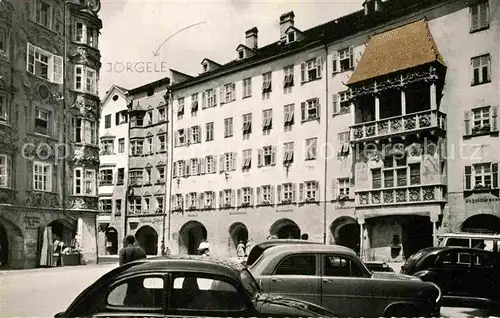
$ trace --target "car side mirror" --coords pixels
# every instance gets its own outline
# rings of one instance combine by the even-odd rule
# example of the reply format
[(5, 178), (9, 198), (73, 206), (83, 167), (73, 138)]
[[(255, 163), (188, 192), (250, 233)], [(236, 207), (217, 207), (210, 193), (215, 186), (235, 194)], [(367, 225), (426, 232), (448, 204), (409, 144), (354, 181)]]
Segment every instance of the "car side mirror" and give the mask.
[(63, 311), (64, 312), (60, 312), (56, 314), (55, 314), (54, 318), (64, 318), (65, 316), (65, 312)]

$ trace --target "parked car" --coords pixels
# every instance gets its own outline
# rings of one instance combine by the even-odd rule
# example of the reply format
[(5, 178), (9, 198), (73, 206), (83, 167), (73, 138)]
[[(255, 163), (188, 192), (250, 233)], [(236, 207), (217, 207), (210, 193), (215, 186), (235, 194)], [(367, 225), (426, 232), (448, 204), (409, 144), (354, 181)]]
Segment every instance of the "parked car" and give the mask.
[(498, 253), (477, 249), (462, 247), (431, 247), (419, 251), (410, 257), (403, 265), (401, 269), (401, 273), (415, 276), (425, 281), (433, 282), (441, 288), (443, 295), (443, 303), (452, 304), (470, 304), (474, 306), (500, 307), (500, 257)]
[(54, 317), (88, 317), (92, 316), (113, 317), (157, 317), (180, 316), (188, 317), (213, 316), (258, 317), (289, 316), (294, 317), (317, 316), (335, 316), (331, 312), (315, 304), (284, 297), (275, 297), (264, 294), (248, 269), (243, 265), (225, 260), (220, 260), (203, 257), (165, 257), (161, 258), (141, 260), (126, 264), (107, 273), (81, 293), (64, 312), (59, 313)]
[(358, 317), (403, 316), (440, 316), (440, 290), (438, 286), (432, 283), (424, 282), (413, 276), (384, 272), (370, 272), (358, 257), (354, 251), (348, 248), (336, 245), (298, 244), (288, 244), (275, 246), (267, 249), (255, 263), (249, 268), (263, 290), (273, 296), (291, 297), (317, 304), (330, 310), (340, 316)]
[(500, 234), (492, 234), (470, 233), (463, 232), (461, 233), (447, 233), (438, 235), (439, 246), (450, 246), (461, 247), (478, 248), (489, 251), (493, 251), (500, 252), (499, 241), (500, 243)]

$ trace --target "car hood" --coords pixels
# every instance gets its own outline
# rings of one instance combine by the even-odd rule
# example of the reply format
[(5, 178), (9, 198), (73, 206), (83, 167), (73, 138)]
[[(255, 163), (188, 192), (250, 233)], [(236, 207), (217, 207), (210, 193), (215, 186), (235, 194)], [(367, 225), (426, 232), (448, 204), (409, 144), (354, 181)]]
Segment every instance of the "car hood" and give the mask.
[(272, 296), (268, 294), (262, 293), (255, 300), (255, 306), (262, 315), (298, 315), (311, 316), (324, 317), (326, 316), (331, 317), (335, 317), (335, 315), (326, 309), (315, 304), (291, 298), (279, 296)]
[(373, 272), (372, 277), (372, 278), (379, 279), (398, 280), (420, 280), (419, 278), (414, 276), (401, 274), (398, 274), (390, 272)]

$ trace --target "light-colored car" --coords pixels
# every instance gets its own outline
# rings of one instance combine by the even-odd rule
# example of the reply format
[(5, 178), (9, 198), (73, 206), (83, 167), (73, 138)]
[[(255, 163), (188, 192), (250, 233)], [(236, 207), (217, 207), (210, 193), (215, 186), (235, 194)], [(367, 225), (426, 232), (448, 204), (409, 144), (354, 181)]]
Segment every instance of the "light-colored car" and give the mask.
[(441, 292), (438, 286), (432, 283), (424, 282), (415, 277), (387, 272), (370, 272), (352, 249), (336, 245), (298, 244), (277, 245), (267, 249), (255, 263), (250, 266), (250, 270), (264, 291), (274, 296), (291, 297), (317, 304), (334, 312), (339, 316), (360, 317), (370, 317), (391, 316), (404, 317), (439, 316)]

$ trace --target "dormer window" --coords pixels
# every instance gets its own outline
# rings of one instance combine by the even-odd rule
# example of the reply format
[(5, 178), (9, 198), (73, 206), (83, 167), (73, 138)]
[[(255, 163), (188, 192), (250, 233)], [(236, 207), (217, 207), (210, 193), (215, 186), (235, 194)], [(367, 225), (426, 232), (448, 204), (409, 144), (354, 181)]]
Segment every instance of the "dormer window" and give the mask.
[(296, 38), (295, 33), (296, 32), (290, 32), (289, 34), (288, 32), (287, 39), (287, 43), (291, 43), (294, 42)]
[(208, 71), (208, 63), (204, 63), (206, 64), (203, 64), (203, 71), (206, 72)]
[(244, 50), (240, 50), (239, 52), (238, 50), (238, 59), (244, 59), (245, 55), (244, 52), (245, 54)]

